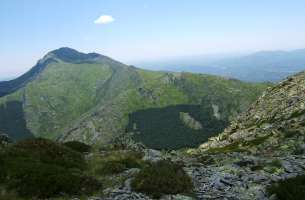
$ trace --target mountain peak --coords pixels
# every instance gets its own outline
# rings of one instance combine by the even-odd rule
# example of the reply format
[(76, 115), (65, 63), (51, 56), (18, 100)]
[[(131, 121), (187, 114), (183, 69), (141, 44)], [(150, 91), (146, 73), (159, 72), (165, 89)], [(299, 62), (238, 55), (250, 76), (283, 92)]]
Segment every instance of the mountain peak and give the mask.
[(13, 92), (24, 86), (30, 81), (32, 80), (46, 68), (49, 64), (53, 62), (57, 62), (57, 60), (60, 60), (65, 62), (77, 64), (80, 63), (92, 63), (100, 61), (102, 59), (106, 58), (105, 56), (95, 53), (88, 53), (88, 54), (80, 52), (71, 48), (65, 47), (63, 47), (58, 49), (51, 51), (41, 59), (40, 59), (36, 65), (27, 72), (19, 77), (13, 80), (0, 82), (0, 97), (4, 96)]
[(82, 53), (74, 49), (67, 47), (61, 47), (61, 48), (54, 50), (48, 53), (47, 55), (52, 55), (59, 59), (64, 61), (67, 62), (77, 63), (86, 61), (100, 57), (102, 57), (102, 55), (95, 53), (91, 53), (85, 54), (87, 53)]
[(61, 47), (57, 49), (56, 49), (50, 52), (56, 54), (67, 53), (71, 53), (80, 54), (78, 53), (85, 54), (83, 53), (82, 53), (76, 50), (69, 47)]

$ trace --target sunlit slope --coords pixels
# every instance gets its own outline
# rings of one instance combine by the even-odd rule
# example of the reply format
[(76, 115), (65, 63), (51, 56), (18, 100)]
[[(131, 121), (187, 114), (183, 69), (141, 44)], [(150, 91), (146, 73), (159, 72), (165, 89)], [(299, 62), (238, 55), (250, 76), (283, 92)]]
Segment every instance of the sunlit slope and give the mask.
[[(18, 89), (12, 93), (0, 98), (0, 104), (6, 112), (0, 113), (0, 131), (13, 135), (31, 134), (35, 136), (64, 140), (78, 140), (90, 143), (108, 143), (121, 134), (125, 133), (131, 118), (132, 114), (138, 111), (153, 108), (165, 108), (172, 105), (195, 105), (200, 107), (201, 114), (215, 123), (222, 122), (226, 123), (236, 115), (247, 108), (269, 84), (253, 84), (207, 75), (184, 73), (158, 72), (139, 69), (132, 66), (128, 66), (104, 56), (94, 53), (86, 54), (67, 48), (61, 48), (47, 54), (38, 64), (43, 67), (35, 66), (35, 76), (31, 76), (30, 80), (25, 80), (26, 85), (18, 85), (18, 82), (13, 82)], [(14, 109), (15, 113), (10, 120), (2, 113), (10, 113), (10, 109)], [(205, 130), (201, 130), (198, 138), (206, 138)], [(156, 132), (157, 140), (163, 140), (162, 134)], [(7, 105), (18, 105), (18, 113), (13, 107)], [(18, 128), (18, 134), (14, 126), (23, 125)], [(149, 135), (157, 130), (149, 130)], [(147, 134), (146, 132), (140, 130), (140, 134)], [(191, 118), (197, 119), (188, 112)], [(17, 120), (23, 123), (13, 123)], [(212, 135), (217, 133), (208, 132)], [(175, 133), (172, 138), (175, 139)], [(149, 119), (143, 118), (144, 121)]]

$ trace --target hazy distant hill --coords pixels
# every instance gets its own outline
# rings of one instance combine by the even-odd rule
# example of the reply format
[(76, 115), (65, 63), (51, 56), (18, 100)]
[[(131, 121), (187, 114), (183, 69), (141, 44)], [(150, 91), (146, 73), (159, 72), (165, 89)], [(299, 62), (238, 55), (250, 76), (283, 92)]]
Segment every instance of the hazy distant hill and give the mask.
[[(183, 71), (199, 73), (205, 73), (224, 76), (228, 76), (234, 78), (245, 81), (258, 82), (276, 82), (305, 69), (305, 49), (299, 49), (301, 50), (287, 51), (265, 51), (259, 52), (245, 56), (236, 56), (226, 57), (222, 56), (216, 57), (197, 57), (179, 60), (174, 60), (163, 62), (155, 62), (159, 69), (177, 71)], [(143, 67), (152, 67), (155, 63), (143, 63)]]
[[(4, 112), (0, 112), (0, 131), (6, 133), (15, 138), (21, 138), (31, 136), (36, 136), (64, 140), (78, 140), (90, 143), (106, 143), (112, 141), (117, 136), (127, 131), (134, 132), (134, 139), (144, 142), (148, 146), (160, 148), (176, 148), (196, 145), (204, 141), (209, 137), (223, 130), (231, 118), (247, 108), (262, 92), (269, 85), (244, 83), (240, 81), (227, 79), (215, 76), (185, 73), (157, 72), (139, 69), (132, 66), (127, 66), (108, 57), (94, 53), (86, 54), (67, 48), (62, 48), (49, 53), (34, 66), (29, 72), (14, 80), (6, 82), (0, 82), (0, 90), (4, 96), (0, 98), (0, 107)], [(162, 121), (165, 114), (174, 124), (170, 125)], [(161, 113), (165, 113), (161, 117), (157, 115)], [(159, 109), (157, 113), (153, 109)], [(148, 138), (154, 138), (153, 142)]]

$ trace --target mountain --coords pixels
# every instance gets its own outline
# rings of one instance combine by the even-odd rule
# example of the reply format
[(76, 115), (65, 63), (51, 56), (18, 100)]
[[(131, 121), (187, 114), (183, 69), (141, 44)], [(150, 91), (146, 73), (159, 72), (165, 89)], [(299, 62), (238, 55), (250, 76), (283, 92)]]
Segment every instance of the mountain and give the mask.
[(56, 59), (51, 56), (52, 55), (57, 56), (55, 57), (62, 60), (62, 61), (74, 63), (89, 62), (90, 62), (90, 59), (93, 59), (100, 56), (100, 55), (92, 53), (90, 54), (83, 54), (72, 49), (66, 48), (62, 48), (62, 49), (51, 52), (49, 55), (44, 57), (44, 59), (40, 60), (33, 68), (26, 73), (19, 77), (10, 81), (4, 81), (0, 82), (0, 97), (13, 92), (24, 86), (29, 82), (37, 77), (44, 68), (53, 62), (56, 62)]
[(305, 70), (284, 80), (274, 87), (270, 88), (244, 113), (239, 116), (223, 133), (216, 137), (209, 139), (211, 140), (200, 147), (207, 148), (211, 151), (219, 151), (223, 150), (228, 151), (249, 151), (253, 153), (282, 155), (285, 154), (290, 154), (296, 151), (304, 145), (305, 123)]
[[(17, 139), (31, 136), (55, 139), (62, 141), (77, 140), (92, 144), (106, 144), (111, 142), (117, 137), (128, 132), (131, 137), (137, 141), (142, 142), (150, 147), (161, 148), (178, 148), (197, 145), (207, 140), (207, 138), (223, 130), (231, 119), (250, 105), (270, 84), (254, 84), (246, 83), (236, 80), (201, 74), (179, 73), (144, 70), (123, 64), (108, 57), (94, 53), (85, 54), (69, 48), (60, 48), (49, 53), (40, 60), (29, 72), (14, 80), (0, 83), (2, 97), (0, 99), (0, 130), (8, 135)], [(168, 122), (174, 122), (170, 127)]]
[[(198, 55), (196, 58), (181, 60), (179, 62), (172, 60), (161, 64), (159, 69), (178, 71), (186, 71), (196, 73), (205, 73), (235, 78), (240, 80), (252, 82), (277, 82), (287, 77), (288, 76), (304, 70), (305, 68), (305, 49), (298, 49), (300, 50), (288, 51), (263, 51), (241, 56), (226, 56), (228, 57), (221, 56), (213, 58), (206, 57), (198, 58)], [(142, 65), (148, 67), (152, 65), (145, 63), (147, 64)]]

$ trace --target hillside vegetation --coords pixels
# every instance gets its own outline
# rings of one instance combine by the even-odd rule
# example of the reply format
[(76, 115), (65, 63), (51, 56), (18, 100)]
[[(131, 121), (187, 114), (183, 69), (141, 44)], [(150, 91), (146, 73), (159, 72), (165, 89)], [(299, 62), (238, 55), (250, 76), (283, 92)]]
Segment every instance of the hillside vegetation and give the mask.
[[(10, 109), (9, 105), (13, 102), (22, 106), (17, 113), (9, 117), (25, 123), (15, 124), (6, 122), (4, 114), (0, 112), (0, 130), (17, 139), (26, 137), (30, 135), (59, 140), (63, 141), (76, 140), (92, 144), (105, 144), (110, 142), (116, 137), (124, 132), (133, 119), (133, 113), (153, 108), (165, 108), (174, 105), (182, 105), (198, 106), (202, 109), (201, 116), (183, 111), (193, 119), (199, 121), (204, 118), (210, 120), (202, 122), (202, 127), (209, 127), (210, 132), (203, 128), (197, 138), (202, 142), (210, 135), (217, 134), (224, 126), (217, 128), (210, 126), (215, 123), (215, 125), (224, 124), (246, 108), (266, 89), (269, 84), (252, 84), (213, 76), (187, 73), (157, 72), (139, 69), (132, 66), (128, 66), (96, 53), (84, 54), (68, 48), (62, 48), (48, 53), (35, 67), (37, 73), (26, 80), (26, 84), (14, 84), (18, 88), (0, 99), (0, 105), (2, 109)], [(160, 131), (155, 128), (149, 130), (149, 135), (155, 134), (159, 141), (164, 140), (163, 130), (168, 129), (161, 124)], [(192, 134), (181, 133), (180, 139), (188, 141), (194, 140)], [(180, 123), (176, 111), (172, 117), (176, 124)], [(145, 139), (147, 132), (141, 132), (145, 137), (139, 137), (139, 141), (146, 143)], [(20, 131), (17, 137), (12, 127), (17, 127)], [(192, 131), (190, 127), (182, 124), (184, 130)], [(167, 144), (162, 144), (159, 148), (168, 148)], [(188, 146), (192, 146), (196, 143), (191, 142)], [(178, 135), (173, 135), (173, 140)], [(135, 122), (140, 124), (143, 122)]]
[(248, 110), (248, 111), (242, 114), (235, 120), (231, 124), (223, 133), (216, 137), (210, 139), (210, 141), (202, 145), (203, 149), (207, 148), (214, 151), (224, 150), (225, 149), (231, 151), (249, 151), (281, 155), (282, 154), (296, 153), (302, 145), (304, 141), (304, 135), (305, 131), (304, 127), (305, 121), (305, 107), (304, 103), (305, 99), (305, 73), (304, 71), (288, 78), (280, 83), (276, 86), (268, 89)]

